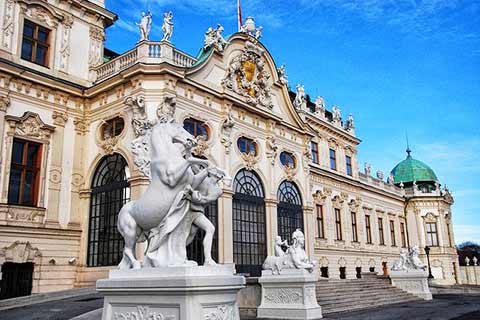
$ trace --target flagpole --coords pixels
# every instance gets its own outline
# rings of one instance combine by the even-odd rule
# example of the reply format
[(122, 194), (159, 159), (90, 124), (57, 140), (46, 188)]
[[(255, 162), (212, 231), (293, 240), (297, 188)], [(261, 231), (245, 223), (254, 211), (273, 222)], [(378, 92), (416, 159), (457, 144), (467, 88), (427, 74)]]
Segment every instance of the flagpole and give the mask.
[(237, 13), (238, 27), (238, 31), (242, 31), (241, 30), (243, 24), (242, 20), (242, 16), (240, 0), (237, 0)]

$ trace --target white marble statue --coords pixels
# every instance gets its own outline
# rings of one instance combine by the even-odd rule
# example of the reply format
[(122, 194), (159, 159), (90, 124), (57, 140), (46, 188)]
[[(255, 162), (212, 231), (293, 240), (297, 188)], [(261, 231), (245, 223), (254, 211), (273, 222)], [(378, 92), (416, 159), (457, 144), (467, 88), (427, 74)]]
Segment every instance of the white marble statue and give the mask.
[(218, 24), (216, 28), (209, 27), (209, 28), (205, 34), (204, 46), (204, 50), (209, 50), (212, 46), (220, 52), (224, 52), (223, 51), (227, 43), (222, 34), (223, 30), (224, 32), (224, 28), (222, 25)]
[(378, 179), (383, 181), (384, 179), (384, 172), (380, 170), (378, 170), (376, 174), (376, 175)]
[(353, 115), (354, 114), (350, 113), (347, 120), (345, 125), (345, 129), (348, 131), (352, 131), (355, 127), (354, 124), (354, 120)]
[(365, 163), (364, 166), (364, 171), (365, 175), (370, 176), (371, 174), (371, 164), (369, 163)]
[(325, 101), (323, 97), (318, 95), (315, 101), (315, 111), (314, 113), (321, 116), (322, 117), (324, 117), (325, 113)]
[(152, 20), (152, 14), (149, 10), (147, 13), (143, 12), (142, 13), (142, 17), (140, 23), (136, 23), (139, 28), (140, 32), (140, 38), (139, 42), (142, 41), (148, 41), (149, 39), (149, 35), (151, 30)]
[(288, 78), (286, 74), (286, 67), (283, 63), (277, 70), (277, 71), (279, 78), (280, 82), (285, 85), (288, 85)]
[(297, 84), (296, 89), (296, 95), (293, 104), (296, 109), (302, 110), (306, 110), (307, 108), (306, 94), (305, 93), (304, 86), (300, 84)]
[(393, 185), (394, 183), (394, 175), (392, 174), (390, 174), (387, 179), (387, 183), (390, 185)]
[(418, 246), (413, 246), (409, 252), (403, 248), (400, 253), (400, 258), (394, 264), (391, 269), (393, 271), (402, 271), (421, 270), (425, 271), (427, 267), (419, 258), (419, 250)]
[(260, 27), (256, 28), (255, 21), (253, 17), (250, 16), (246, 18), (244, 25), (243, 24), (239, 32), (245, 33), (258, 40), (262, 37), (263, 27)]
[[(288, 245), (288, 241), (282, 241), (281, 237), (277, 236), (275, 244), (275, 256), (268, 256), (263, 265), (263, 270), (271, 270), (273, 274), (280, 274), (282, 269), (305, 269), (310, 272), (312, 272), (316, 264), (308, 258), (305, 249), (305, 238), (303, 233), (300, 229), (296, 229), (292, 235), (292, 245)], [(287, 246), (287, 250), (283, 252), (282, 246)]]
[(341, 123), (341, 111), (339, 107), (335, 105), (332, 109), (333, 118), (333, 122)]
[(194, 261), (187, 261), (186, 247), (193, 239), (198, 228), (203, 229), (206, 233), (203, 244), (205, 249), (205, 263), (211, 265), (215, 264), (211, 257), (211, 249), (214, 227), (203, 214), (205, 206), (210, 202), (217, 200), (223, 192), (217, 182), (226, 176), (223, 170), (209, 166), (209, 161), (192, 156), (191, 151), (196, 145), (196, 139), (179, 124), (175, 122), (173, 116), (175, 108), (174, 98), (166, 98), (163, 104), (159, 109), (159, 119), (149, 130), (149, 134), (144, 135), (149, 138), (146, 149), (150, 151), (142, 156), (149, 157), (151, 183), (139, 199), (125, 204), (119, 214), (117, 226), (125, 241), (122, 260), (119, 265), (120, 269), (141, 268), (140, 262), (135, 257), (135, 246), (137, 242), (148, 241), (144, 263), (144, 267), (178, 266), (197, 265)]
[(174, 28), (173, 21), (173, 13), (171, 12), (168, 12), (164, 13), (164, 16), (162, 28), (163, 36), (162, 41), (167, 41), (169, 42), (173, 32), (173, 26)]

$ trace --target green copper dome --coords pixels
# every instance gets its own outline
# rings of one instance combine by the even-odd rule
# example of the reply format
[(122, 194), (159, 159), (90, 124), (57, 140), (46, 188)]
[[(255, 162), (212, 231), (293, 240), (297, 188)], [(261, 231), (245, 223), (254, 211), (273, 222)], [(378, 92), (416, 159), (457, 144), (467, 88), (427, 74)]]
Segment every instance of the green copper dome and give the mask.
[(408, 148), (407, 153), (407, 158), (398, 164), (391, 172), (394, 177), (394, 184), (406, 183), (419, 182), (437, 182), (438, 178), (434, 172), (429, 166), (422, 162), (411, 157), (411, 152)]

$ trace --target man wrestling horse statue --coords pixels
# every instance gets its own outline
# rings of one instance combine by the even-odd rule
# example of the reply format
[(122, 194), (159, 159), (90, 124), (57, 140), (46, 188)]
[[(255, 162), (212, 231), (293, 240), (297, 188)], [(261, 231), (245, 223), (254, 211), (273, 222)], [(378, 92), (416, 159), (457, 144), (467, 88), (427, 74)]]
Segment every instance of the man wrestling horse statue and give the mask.
[(125, 241), (122, 261), (120, 261), (119, 269), (142, 268), (135, 255), (135, 244), (147, 240), (147, 247), (144, 262), (144, 267), (197, 265), (194, 261), (187, 261), (186, 248), (187, 244), (192, 241), (198, 228), (204, 229), (207, 234), (204, 241), (206, 264), (216, 264), (211, 257), (211, 242), (215, 228), (203, 214), (203, 209), (209, 202), (216, 201), (222, 193), (217, 181), (225, 177), (225, 173), (217, 168), (211, 168), (208, 161), (191, 155), (190, 149), (197, 145), (195, 138), (180, 125), (173, 120), (175, 101), (167, 97), (164, 102), (169, 108), (151, 128), (149, 148), (151, 183), (141, 197), (124, 205), (119, 214), (117, 226)]

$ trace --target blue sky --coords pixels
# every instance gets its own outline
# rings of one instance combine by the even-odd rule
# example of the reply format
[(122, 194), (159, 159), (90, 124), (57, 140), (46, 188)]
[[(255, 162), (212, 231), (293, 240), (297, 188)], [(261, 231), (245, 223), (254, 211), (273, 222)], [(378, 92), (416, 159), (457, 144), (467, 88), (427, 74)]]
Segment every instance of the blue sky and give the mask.
[[(242, 0), (243, 17), (250, 15), (264, 28), (262, 41), (269, 50), (278, 65), (285, 63), (290, 84), (302, 83), (312, 97), (323, 95), (330, 110), (333, 104), (339, 105), (345, 117), (351, 111), (355, 116), (357, 134), (363, 141), (359, 148), (359, 164), (370, 162), (374, 173), (378, 169), (388, 172), (405, 157), (405, 131), (409, 136), (414, 158), (424, 161), (434, 169), (442, 183), (450, 188), (456, 200), (453, 210), (456, 243), (469, 240), (480, 242), (480, 185), (480, 124), (480, 1), (462, 0)], [(175, 27), (172, 42), (183, 51), (196, 55), (203, 43), (204, 33), (208, 27), (223, 24), (226, 36), (236, 31), (236, 0), (170, 0), (120, 1), (106, 0), (107, 8), (119, 15), (118, 22), (107, 30), (107, 47), (120, 53), (134, 47), (139, 35), (134, 22), (138, 21), (142, 10), (149, 8), (154, 13), (151, 40), (161, 40), (162, 13), (167, 10), (173, 11)]]

